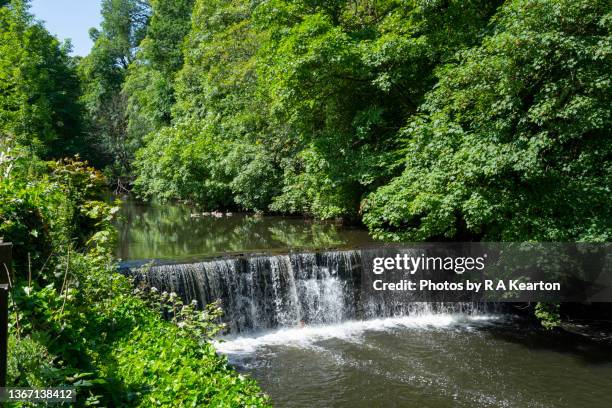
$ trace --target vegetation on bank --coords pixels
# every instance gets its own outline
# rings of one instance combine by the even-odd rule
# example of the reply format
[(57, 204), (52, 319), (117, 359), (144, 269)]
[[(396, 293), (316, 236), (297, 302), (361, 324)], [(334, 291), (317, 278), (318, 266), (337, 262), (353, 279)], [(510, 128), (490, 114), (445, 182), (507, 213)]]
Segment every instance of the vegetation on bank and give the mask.
[(2, 138), (2, 149), (5, 153), (0, 164), (0, 237), (15, 244), (15, 270), (11, 277), (10, 331), (8, 384), (12, 386), (48, 386), (75, 385), (78, 390), (77, 406), (266, 406), (267, 399), (253, 381), (236, 373), (214, 350), (210, 340), (218, 330), (219, 309), (215, 304), (204, 311), (196, 311), (193, 305), (184, 305), (174, 296), (138, 292), (126, 277), (117, 274), (113, 256), (115, 232), (110, 222), (116, 209), (100, 200), (107, 184), (101, 173), (76, 160), (44, 162), (6, 136)]
[(109, 181), (102, 174), (77, 157), (61, 159), (66, 155), (79, 152), (87, 156), (91, 151), (83, 149), (88, 136), (82, 114), (87, 106), (82, 103), (77, 73), (78, 60), (68, 56), (69, 45), (62, 45), (27, 13), (27, 4), (22, 1), (1, 1), (0, 10), (0, 240), (14, 243), (14, 269), (10, 275), (3, 265), (0, 270), (10, 281), (8, 385), (22, 387), (73, 385), (78, 391), (76, 406), (268, 406), (268, 400), (254, 381), (235, 372), (223, 357), (217, 355), (210, 339), (218, 330), (218, 304), (198, 312), (193, 305), (183, 305), (174, 295), (136, 292), (130, 280), (118, 273), (113, 255), (116, 233), (111, 223), (117, 208), (104, 202)]

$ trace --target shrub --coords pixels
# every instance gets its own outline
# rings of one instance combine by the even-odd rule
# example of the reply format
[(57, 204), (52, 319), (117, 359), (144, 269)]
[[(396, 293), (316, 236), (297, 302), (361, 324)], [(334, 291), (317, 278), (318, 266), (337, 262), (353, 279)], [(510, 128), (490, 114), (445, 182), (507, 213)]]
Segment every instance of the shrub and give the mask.
[[(27, 387), (71, 385), (77, 388), (77, 406), (206, 406), (266, 406), (268, 401), (253, 381), (236, 373), (215, 351), (210, 339), (217, 330), (218, 310), (213, 306), (204, 311), (196, 311), (193, 306), (180, 304), (175, 296), (153, 297), (134, 294), (132, 283), (117, 272), (112, 253), (115, 233), (111, 221), (117, 208), (98, 200), (105, 182), (101, 175), (76, 158), (44, 164), (25, 152), (22, 161), (14, 160), (10, 178), (0, 178), (0, 215), (2, 233), (16, 244), (15, 259), (18, 273), (11, 290), (9, 384)], [(36, 250), (36, 261), (46, 260), (31, 267), (31, 280), (26, 277), (27, 255)], [(0, 169), (5, 171), (9, 168), (5, 159)]]

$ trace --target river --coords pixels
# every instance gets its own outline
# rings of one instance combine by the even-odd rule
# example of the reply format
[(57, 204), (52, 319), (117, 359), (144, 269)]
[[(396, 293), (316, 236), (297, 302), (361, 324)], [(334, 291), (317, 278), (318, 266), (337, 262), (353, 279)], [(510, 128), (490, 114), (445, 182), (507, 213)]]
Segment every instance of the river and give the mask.
[(239, 337), (220, 344), (218, 349), (230, 356), (230, 361), (242, 371), (254, 376), (278, 407), (334, 406), (339, 407), (412, 407), (416, 408), (469, 407), (568, 407), (612, 407), (612, 353), (610, 348), (590, 341), (551, 335), (538, 328), (528, 326), (520, 319), (510, 316), (446, 314), (424, 314), (413, 316), (344, 323), (338, 325), (283, 329), (251, 337)]
[(216, 346), (238, 370), (256, 379), (278, 407), (489, 407), (612, 407), (612, 349), (609, 342), (563, 333), (552, 334), (519, 315), (520, 310), (510, 306), (502, 311), (471, 304), (444, 305), (421, 303), (400, 306), (377, 303), (360, 295), (350, 277), (370, 253), (357, 248), (376, 244), (363, 230), (327, 223), (319, 223), (301, 218), (263, 217), (242, 214), (196, 216), (185, 206), (144, 206), (128, 203), (122, 210), (120, 257), (128, 261), (156, 258), (164, 261), (140, 276), (148, 285), (180, 293), (185, 300), (195, 299), (201, 304), (221, 298), (231, 332), (218, 339)]
[(319, 222), (302, 217), (260, 216), (254, 214), (236, 213), (225, 213), (205, 216), (183, 204), (143, 204), (127, 199), (121, 207), (120, 218), (118, 225), (119, 241), (117, 256), (124, 260), (160, 259), (177, 260), (200, 259), (204, 257), (233, 254), (244, 252), (264, 252), (285, 251), (290, 249), (359, 247), (376, 243), (363, 229), (338, 225), (331, 222)]

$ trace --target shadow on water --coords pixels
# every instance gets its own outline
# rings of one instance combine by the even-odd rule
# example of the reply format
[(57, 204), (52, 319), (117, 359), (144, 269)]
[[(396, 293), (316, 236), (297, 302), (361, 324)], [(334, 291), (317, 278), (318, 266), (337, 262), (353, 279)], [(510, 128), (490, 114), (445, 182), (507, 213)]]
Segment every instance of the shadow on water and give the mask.
[[(573, 356), (586, 364), (595, 365), (604, 365), (612, 363), (612, 340), (602, 340), (586, 335), (571, 333), (561, 329), (549, 330), (544, 329), (537, 323), (524, 319), (516, 319), (503, 326), (493, 326), (484, 329), (494, 338), (500, 341), (514, 344), (531, 351), (549, 351)], [(610, 332), (610, 327), (601, 329)]]

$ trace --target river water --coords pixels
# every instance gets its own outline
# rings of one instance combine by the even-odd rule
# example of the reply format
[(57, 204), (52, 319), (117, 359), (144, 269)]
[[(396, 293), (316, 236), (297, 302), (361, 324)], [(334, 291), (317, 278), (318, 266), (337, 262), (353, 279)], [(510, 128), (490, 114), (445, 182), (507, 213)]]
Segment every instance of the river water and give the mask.
[(339, 248), (365, 246), (375, 243), (363, 229), (339, 225), (329, 222), (319, 222), (301, 217), (259, 216), (253, 214), (235, 213), (225, 213), (221, 216), (203, 215), (183, 204), (142, 204), (127, 199), (122, 206), (118, 225), (119, 241), (117, 256), (124, 260), (162, 259), (171, 260), (182, 260), (247, 252), (261, 252), (282, 251), (306, 248)]
[[(160, 289), (178, 292), (186, 301), (195, 300), (202, 304), (221, 298), (231, 331), (217, 341), (216, 347), (239, 371), (256, 379), (277, 407), (549, 407), (553, 408), (612, 407), (612, 348), (609, 341), (598, 342), (577, 335), (549, 333), (507, 309), (502, 313), (474, 306), (442, 306), (426, 303), (415, 303), (404, 309), (376, 303), (374, 299), (365, 299), (349, 278), (369, 252), (356, 249), (333, 251), (320, 248), (352, 248), (375, 244), (364, 231), (331, 224), (313, 222), (299, 218), (259, 217), (244, 215), (193, 217), (185, 206), (140, 206), (130, 203), (123, 208), (124, 222), (120, 225), (121, 243), (117, 253), (125, 260), (166, 259), (175, 262), (157, 266), (139, 275), (143, 282)], [(202, 258), (220, 255), (227, 256), (199, 262)], [(236, 255), (250, 252), (260, 253), (256, 255)]]
[(412, 407), (416, 408), (469, 407), (568, 407), (612, 407), (612, 353), (610, 348), (590, 341), (551, 335), (512, 316), (441, 314), (424, 314), (414, 316), (345, 323), (329, 326), (287, 328), (258, 335), (234, 338), (218, 344), (218, 350), (228, 355), (231, 362), (241, 371), (254, 376), (278, 407)]

